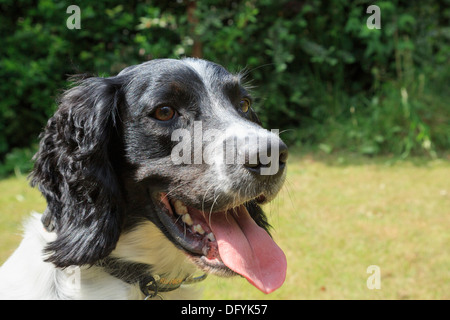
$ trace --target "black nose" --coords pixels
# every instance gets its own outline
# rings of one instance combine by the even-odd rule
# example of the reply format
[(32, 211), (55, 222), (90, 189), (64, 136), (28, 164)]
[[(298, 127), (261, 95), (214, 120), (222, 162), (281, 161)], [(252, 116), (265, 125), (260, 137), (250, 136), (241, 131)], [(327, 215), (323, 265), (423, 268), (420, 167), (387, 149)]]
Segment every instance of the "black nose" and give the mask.
[(247, 151), (245, 159), (244, 167), (248, 170), (256, 174), (261, 175), (274, 175), (283, 170), (286, 164), (288, 156), (288, 149), (285, 143), (279, 139), (275, 143), (268, 143), (267, 146), (258, 146)]

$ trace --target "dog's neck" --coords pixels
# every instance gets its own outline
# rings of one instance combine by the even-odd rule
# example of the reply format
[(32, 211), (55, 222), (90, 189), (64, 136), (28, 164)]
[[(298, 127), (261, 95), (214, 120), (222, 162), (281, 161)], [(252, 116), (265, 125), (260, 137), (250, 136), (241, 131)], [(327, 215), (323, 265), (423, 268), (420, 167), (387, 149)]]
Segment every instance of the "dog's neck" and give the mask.
[[(163, 259), (157, 249), (162, 248), (150, 248), (144, 244), (159, 244), (164, 243), (172, 247), (171, 243), (166, 239), (162, 241), (164, 237), (154, 226), (153, 224), (148, 222), (123, 235), (119, 241), (116, 250), (113, 252), (114, 256), (109, 256), (98, 261), (94, 265), (108, 274), (130, 285), (137, 285), (145, 299), (152, 298), (158, 299), (163, 299), (163, 293), (177, 290), (183, 285), (193, 284), (206, 279), (206, 274), (199, 274), (194, 268), (187, 273), (176, 270), (173, 267), (181, 264), (179, 263), (164, 263), (165, 259), (170, 257), (180, 263), (179, 256), (174, 252)], [(50, 215), (47, 211), (41, 216), (41, 221), (46, 231), (51, 233), (55, 231), (54, 225)], [(159, 237), (158, 241), (153, 241), (146, 238), (151, 237)], [(171, 270), (166, 270), (165, 264), (171, 265)], [(143, 242), (135, 241), (135, 237), (144, 240)], [(175, 250), (162, 250), (165, 254)], [(135, 262), (136, 259), (144, 262)], [(141, 256), (142, 252), (145, 256)]]
[(207, 275), (203, 274), (198, 276), (191, 275), (180, 278), (170, 278), (165, 275), (151, 274), (152, 266), (150, 265), (122, 260), (117, 258), (108, 257), (98, 262), (96, 266), (103, 268), (106, 272), (119, 279), (129, 284), (138, 284), (141, 291), (145, 298), (146, 299), (158, 297), (162, 299), (164, 297), (159, 293), (173, 291), (179, 289), (183, 285), (192, 284), (205, 280)]
[[(183, 285), (192, 284), (204, 280), (207, 276), (203, 274), (199, 275), (199, 271), (193, 264), (188, 262), (185, 255), (173, 245), (157, 227), (149, 221), (139, 225), (123, 234), (119, 239), (116, 248), (111, 255), (98, 261), (94, 265), (108, 274), (122, 281), (127, 284), (138, 287), (145, 298), (162, 298), (164, 293), (177, 290)], [(41, 221), (46, 231), (51, 233), (55, 231), (54, 225), (50, 215), (47, 211), (41, 216)]]

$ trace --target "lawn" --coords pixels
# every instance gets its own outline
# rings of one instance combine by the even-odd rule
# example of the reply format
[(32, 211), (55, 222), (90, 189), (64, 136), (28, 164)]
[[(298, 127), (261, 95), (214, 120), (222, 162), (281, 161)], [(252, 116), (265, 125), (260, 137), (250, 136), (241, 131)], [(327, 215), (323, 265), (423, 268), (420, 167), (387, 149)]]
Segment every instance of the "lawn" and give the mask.
[[(264, 295), (241, 278), (223, 279), (211, 276), (202, 284), (205, 299), (450, 299), (450, 162), (442, 160), (426, 161), (422, 160), (398, 161), (388, 158), (365, 159), (348, 156), (325, 157), (315, 154), (297, 154), (290, 157), (286, 184), (276, 200), (264, 207), (274, 228), (272, 234), (288, 258), (288, 270), (286, 282), (280, 289), (269, 295)], [(0, 180), (0, 264), (8, 257), (19, 243), (21, 222), (32, 210), (43, 211), (45, 204), (38, 192), (28, 186), (25, 177)], [(367, 268), (372, 265), (379, 266), (381, 288), (370, 290), (367, 286)]]

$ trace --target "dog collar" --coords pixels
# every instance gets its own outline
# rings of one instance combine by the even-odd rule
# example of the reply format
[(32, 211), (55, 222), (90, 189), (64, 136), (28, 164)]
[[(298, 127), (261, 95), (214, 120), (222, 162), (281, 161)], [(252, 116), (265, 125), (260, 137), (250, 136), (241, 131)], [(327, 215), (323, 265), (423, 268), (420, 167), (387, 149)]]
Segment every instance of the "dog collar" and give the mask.
[(156, 275), (148, 275), (139, 281), (140, 290), (145, 296), (144, 301), (155, 297), (159, 297), (163, 301), (163, 297), (158, 292), (165, 292), (172, 291), (178, 289), (181, 285), (188, 284), (193, 284), (205, 280), (207, 276), (206, 272), (205, 274), (198, 276), (194, 277), (193, 275), (187, 277), (183, 279), (178, 278), (170, 279)]
[(138, 284), (140, 289), (146, 300), (156, 297), (163, 298), (160, 294), (162, 292), (168, 292), (178, 289), (181, 285), (185, 285), (197, 283), (207, 278), (207, 273), (199, 276), (190, 275), (183, 278), (171, 278), (161, 275), (151, 274), (151, 265), (126, 261), (116, 258), (107, 257), (95, 264), (100, 267), (113, 276), (129, 284)]

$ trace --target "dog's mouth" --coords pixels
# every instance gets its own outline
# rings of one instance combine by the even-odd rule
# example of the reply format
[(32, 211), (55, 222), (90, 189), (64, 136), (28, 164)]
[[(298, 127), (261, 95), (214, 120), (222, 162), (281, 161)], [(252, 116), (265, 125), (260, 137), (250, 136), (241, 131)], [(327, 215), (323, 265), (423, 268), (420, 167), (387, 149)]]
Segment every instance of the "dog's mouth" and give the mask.
[[(268, 233), (255, 222), (243, 204), (224, 211), (213, 212), (200, 210), (186, 205), (178, 199), (170, 199), (165, 192), (159, 194), (162, 209), (158, 214), (159, 219), (173, 240), (197, 266), (208, 272), (221, 275), (232, 275), (236, 273), (242, 275), (252, 284), (264, 293), (270, 293), (282, 285), (285, 279), (287, 263), (283, 252), (272, 239)], [(265, 196), (259, 196), (255, 201), (264, 202)]]

